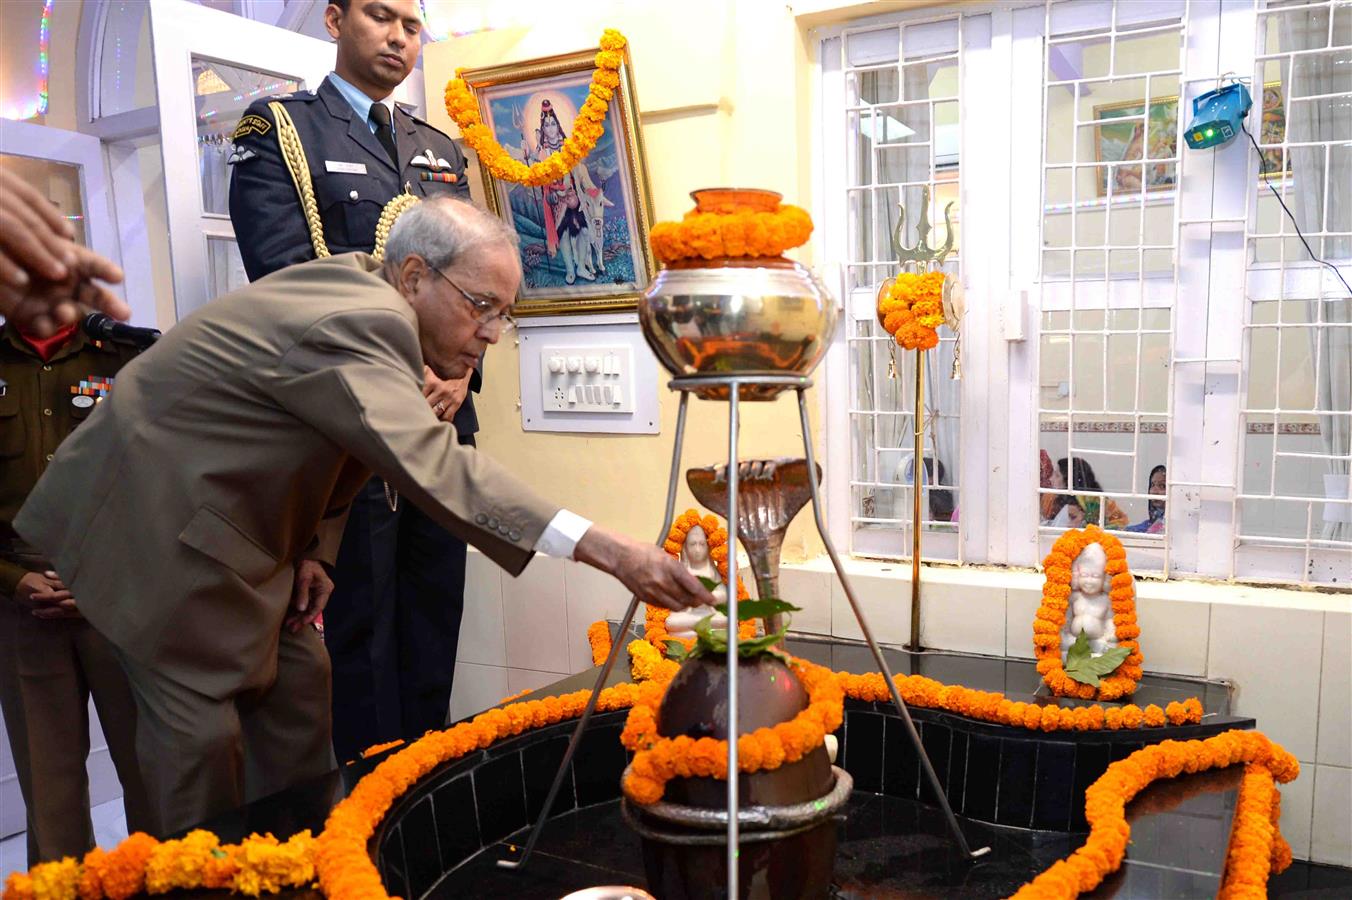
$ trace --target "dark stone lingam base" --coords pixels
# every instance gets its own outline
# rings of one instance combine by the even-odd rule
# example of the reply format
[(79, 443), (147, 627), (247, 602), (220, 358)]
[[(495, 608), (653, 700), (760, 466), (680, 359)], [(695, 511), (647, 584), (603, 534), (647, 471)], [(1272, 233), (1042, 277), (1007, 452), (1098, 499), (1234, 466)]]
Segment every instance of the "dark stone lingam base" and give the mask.
[[(1202, 725), (1121, 733), (1044, 734), (979, 723), (933, 710), (911, 710), (971, 844), (992, 846), (991, 854), (969, 864), (954, 847), (937, 809), (920, 796), (918, 764), (889, 705), (847, 702), (838, 763), (855, 777), (855, 790), (839, 828), (833, 887), (835, 897), (1003, 897), (1084, 843), (1083, 791), (1106, 767), (1149, 741), (1205, 736), (1235, 727), (1253, 727), (1253, 720), (1230, 716), (1227, 684), (1147, 674), (1133, 701), (1143, 705), (1199, 696), (1208, 714)], [(570, 721), (525, 734), (442, 767), (401, 798), (371, 841), (370, 849), (390, 894), (403, 897), (558, 898), (576, 889), (603, 884), (645, 885), (641, 842), (619, 816), (619, 777), (629, 759), (618, 738), (627, 712), (597, 714), (587, 732), (530, 865), (520, 873), (499, 869), (496, 860), (514, 855), (540, 809), (574, 724)], [(1133, 836), (1123, 868), (1090, 897), (1212, 897), (1220, 882), (1234, 809), (1238, 769), (1160, 782), (1127, 810)], [(204, 824), (231, 842), (256, 829), (284, 837), (301, 827), (322, 828), (323, 811), (307, 818), (302, 811), (317, 804), (325, 809), (384, 758), (377, 756)], [(915, 654), (884, 648), (893, 670), (1003, 693), (1029, 703), (1039, 682), (1033, 662), (943, 653)], [(1299, 862), (1269, 882), (1269, 896), (1352, 896), (1352, 870)], [(846, 641), (800, 638), (789, 640), (789, 652), (838, 670), (872, 671), (868, 648)], [(592, 687), (594, 669), (535, 692), (543, 697)], [(318, 891), (294, 891), (281, 900), (319, 900)], [(627, 679), (625, 666), (616, 666), (613, 683)], [(1168, 810), (1134, 815), (1141, 807)]]

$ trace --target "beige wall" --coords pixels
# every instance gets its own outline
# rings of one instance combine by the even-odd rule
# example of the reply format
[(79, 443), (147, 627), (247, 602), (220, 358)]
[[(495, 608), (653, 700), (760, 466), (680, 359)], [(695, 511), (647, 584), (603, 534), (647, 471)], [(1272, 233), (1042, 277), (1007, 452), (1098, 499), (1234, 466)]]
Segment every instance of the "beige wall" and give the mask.
[[(735, 4), (693, 0), (681, 3), (598, 3), (585, 6), (581, 14), (552, 21), (549, 26), (487, 32), (436, 43), (423, 51), (431, 123), (456, 134), (441, 102), (442, 89), (456, 69), (525, 60), (594, 47), (604, 27), (618, 28), (629, 38), (657, 221), (678, 218), (692, 205), (687, 194), (693, 188), (720, 185), (771, 188), (784, 194), (787, 202), (810, 205), (810, 67), (805, 41), (788, 6), (768, 0), (744, 0)], [(527, 433), (521, 428), (517, 349), (505, 342), (489, 352), (485, 393), (477, 401), (482, 427), (480, 446), (550, 497), (584, 515), (649, 540), (660, 525), (677, 410), (676, 398), (661, 387), (661, 432), (657, 435), (578, 435)], [(741, 458), (802, 454), (796, 404), (787, 396), (774, 404), (744, 404)], [(692, 401), (683, 468), (726, 460), (727, 405)], [(791, 530), (785, 553), (790, 560), (821, 551), (805, 517)], [(476, 199), (482, 199), (482, 185), (473, 171), (470, 184)], [(811, 244), (794, 254), (801, 262), (812, 262)], [(684, 487), (678, 510), (695, 504)]]

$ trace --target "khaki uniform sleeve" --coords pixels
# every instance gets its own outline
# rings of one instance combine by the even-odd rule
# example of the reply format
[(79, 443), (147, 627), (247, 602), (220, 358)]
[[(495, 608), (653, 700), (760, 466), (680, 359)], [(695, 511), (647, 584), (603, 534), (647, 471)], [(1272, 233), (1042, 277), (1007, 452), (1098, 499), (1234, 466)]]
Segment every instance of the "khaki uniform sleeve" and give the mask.
[(533, 547), (559, 507), (543, 499), (498, 464), (471, 447), (459, 445), (454, 427), (437, 419), (421, 395), (422, 362), (414, 325), (395, 311), (380, 308), (338, 313), (316, 323), (286, 355), (270, 391), (276, 400), (363, 463), (444, 528), (478, 548), (513, 575), (521, 572), (533, 554)]
[(11, 562), (0, 559), (0, 602), (12, 600), (15, 594), (18, 584), (27, 573), (27, 569)]

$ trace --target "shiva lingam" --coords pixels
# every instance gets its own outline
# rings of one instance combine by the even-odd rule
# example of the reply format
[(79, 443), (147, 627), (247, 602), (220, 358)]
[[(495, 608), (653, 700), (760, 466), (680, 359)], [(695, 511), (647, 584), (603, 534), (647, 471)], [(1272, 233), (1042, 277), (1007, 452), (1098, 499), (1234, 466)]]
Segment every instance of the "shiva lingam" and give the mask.
[[(823, 898), (830, 894), (837, 834), (836, 821), (850, 795), (853, 783), (849, 774), (831, 764), (826, 744), (819, 744), (796, 761), (736, 778), (739, 837), (736, 858), (738, 897), (771, 900), (790, 897)], [(735, 690), (741, 714), (735, 717), (735, 734), (743, 737), (794, 719), (810, 705), (807, 690), (774, 647), (783, 632), (743, 641), (737, 649), (736, 685), (729, 687), (729, 664), (724, 652), (729, 630), (709, 631), (705, 622), (695, 647), (668, 686), (658, 710), (656, 732), (663, 738), (730, 739), (728, 691)], [(654, 803), (634, 802), (625, 778), (624, 817), (641, 838), (648, 889), (664, 900), (727, 897), (729, 859), (725, 832), (730, 816), (727, 806), (728, 784), (712, 777), (675, 777), (666, 784), (663, 799)], [(758, 584), (774, 584), (777, 573), (765, 572), (766, 554), (751, 554)], [(776, 558), (786, 523), (770, 534)], [(741, 465), (760, 471), (774, 464), (760, 461)], [(768, 499), (776, 492), (773, 487), (755, 492)], [(752, 612), (754, 600), (742, 602)]]
[[(739, 543), (747, 552), (761, 598), (780, 597), (778, 586), (782, 543), (789, 524), (812, 496), (807, 461), (803, 459), (780, 458), (771, 460), (745, 461), (739, 463), (737, 515)], [(687, 483), (696, 499), (707, 508), (724, 517), (728, 518), (727, 487), (727, 466), (721, 465), (691, 469), (686, 472)], [(764, 619), (765, 634), (776, 634), (784, 628), (781, 613), (774, 613)], [(821, 472), (819, 465), (815, 474), (819, 483)]]

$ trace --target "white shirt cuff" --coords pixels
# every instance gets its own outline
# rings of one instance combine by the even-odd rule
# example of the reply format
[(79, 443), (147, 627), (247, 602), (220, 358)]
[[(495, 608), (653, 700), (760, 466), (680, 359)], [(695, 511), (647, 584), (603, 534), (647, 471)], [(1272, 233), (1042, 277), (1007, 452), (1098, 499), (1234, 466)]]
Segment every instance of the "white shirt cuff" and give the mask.
[(565, 509), (560, 509), (548, 525), (533, 548), (538, 552), (553, 557), (571, 559), (577, 543), (592, 525), (592, 521), (577, 515)]

